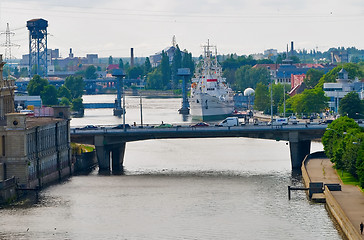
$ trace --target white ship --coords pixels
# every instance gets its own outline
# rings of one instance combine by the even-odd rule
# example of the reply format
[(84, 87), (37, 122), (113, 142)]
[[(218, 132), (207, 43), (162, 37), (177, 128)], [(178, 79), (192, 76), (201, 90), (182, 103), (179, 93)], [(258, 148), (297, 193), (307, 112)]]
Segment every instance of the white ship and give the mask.
[[(191, 92), (191, 96), (189, 100), (192, 119), (203, 121), (221, 119), (232, 114), (234, 109), (233, 92), (226, 82), (226, 79), (222, 77), (222, 69), (217, 60), (217, 48), (208, 44), (204, 48), (204, 58), (198, 63), (193, 79), (192, 77)], [(214, 57), (211, 49), (215, 49), (215, 54)]]

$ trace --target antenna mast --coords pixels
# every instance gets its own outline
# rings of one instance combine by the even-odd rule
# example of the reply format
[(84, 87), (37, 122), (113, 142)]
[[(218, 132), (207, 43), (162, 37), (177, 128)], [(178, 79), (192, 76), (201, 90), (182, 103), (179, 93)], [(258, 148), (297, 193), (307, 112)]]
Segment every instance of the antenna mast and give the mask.
[(5, 34), (6, 38), (6, 40), (4, 44), (3, 42), (0, 46), (5, 47), (5, 62), (10, 62), (8, 61), (12, 59), (11, 51), (11, 47), (15, 47), (14, 46), (18, 47), (21, 45), (11, 43), (11, 35), (12, 37), (15, 33), (10, 31), (9, 24), (8, 22), (7, 25), (6, 32), (2, 32), (1, 35)]
[(172, 46), (176, 48), (177, 42), (176, 44), (176, 39), (175, 35), (173, 35), (172, 42)]

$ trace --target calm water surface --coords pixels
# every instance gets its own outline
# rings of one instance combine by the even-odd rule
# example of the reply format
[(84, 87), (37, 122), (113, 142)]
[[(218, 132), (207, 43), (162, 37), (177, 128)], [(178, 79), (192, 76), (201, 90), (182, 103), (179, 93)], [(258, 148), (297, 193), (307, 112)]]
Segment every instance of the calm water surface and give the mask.
[[(28, 207), (15, 207), (0, 210), (0, 239), (331, 239), (342, 239), (327, 213), (323, 204), (310, 204), (303, 192), (292, 192), (292, 199), (288, 202), (287, 185), (302, 186), (301, 179), (291, 172), (289, 153), (289, 146), (284, 142), (239, 138), (226, 138), (222, 139), (194, 139), (150, 140), (141, 142), (127, 143), (124, 163), (126, 175), (118, 176), (99, 176), (97, 170), (86, 176), (74, 176), (65, 182), (42, 190), (38, 202)], [(177, 111), (181, 103), (181, 99), (143, 99), (143, 114), (145, 123), (158, 123), (163, 122), (178, 123), (184, 122)], [(87, 110), (83, 119), (73, 119), (70, 125), (79, 126), (88, 124), (105, 125), (121, 123), (121, 119), (113, 116), (111, 108), (100, 110)], [(127, 123), (140, 122), (139, 98), (129, 97), (127, 101)], [(85, 102), (113, 101), (114, 96), (84, 96)], [(312, 151), (321, 150), (323, 145), (313, 142)]]

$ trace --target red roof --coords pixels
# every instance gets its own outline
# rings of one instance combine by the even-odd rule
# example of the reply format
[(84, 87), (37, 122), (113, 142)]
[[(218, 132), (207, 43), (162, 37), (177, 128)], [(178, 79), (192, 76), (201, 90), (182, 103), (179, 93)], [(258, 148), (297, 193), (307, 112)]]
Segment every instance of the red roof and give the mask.
[(107, 68), (107, 70), (119, 69), (119, 65), (117, 64), (110, 64)]

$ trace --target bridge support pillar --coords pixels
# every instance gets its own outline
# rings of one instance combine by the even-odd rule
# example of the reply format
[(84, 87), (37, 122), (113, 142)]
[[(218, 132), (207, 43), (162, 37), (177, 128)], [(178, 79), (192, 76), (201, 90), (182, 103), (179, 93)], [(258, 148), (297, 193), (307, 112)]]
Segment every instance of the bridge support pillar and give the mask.
[(110, 151), (104, 146), (95, 146), (99, 169), (100, 172), (109, 171), (110, 171)]
[(123, 142), (112, 149), (112, 169), (113, 173), (122, 173), (123, 171), (123, 162), (125, 150), (126, 144), (127, 143)]
[(110, 170), (110, 149), (105, 144), (104, 140), (104, 136), (95, 136), (95, 145), (97, 160), (98, 160), (99, 172), (103, 172), (108, 173)]
[(302, 168), (301, 167), (302, 163), (306, 155), (310, 153), (311, 142), (310, 140), (306, 140), (304, 141), (290, 141), (289, 143), (290, 149), (291, 161), (292, 169)]

